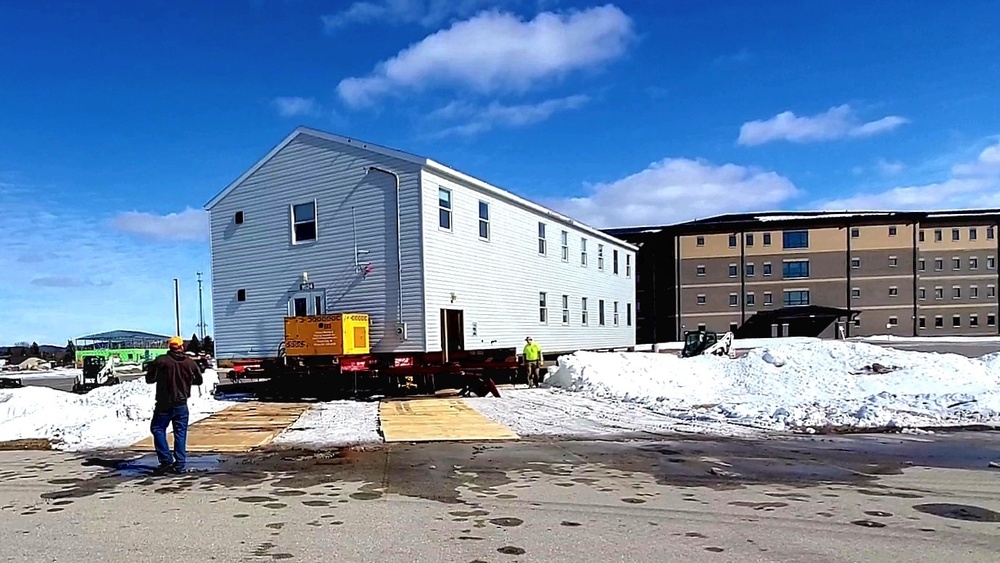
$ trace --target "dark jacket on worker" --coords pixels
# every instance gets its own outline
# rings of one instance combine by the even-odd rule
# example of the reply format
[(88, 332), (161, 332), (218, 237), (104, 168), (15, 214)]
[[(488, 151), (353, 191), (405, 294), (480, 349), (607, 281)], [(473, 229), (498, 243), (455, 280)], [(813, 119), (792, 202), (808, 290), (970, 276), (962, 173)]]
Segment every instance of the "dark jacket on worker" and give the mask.
[(201, 370), (194, 360), (180, 351), (170, 350), (167, 354), (157, 357), (148, 367), (146, 375), (146, 382), (150, 384), (155, 383), (156, 387), (155, 396), (156, 410), (165, 410), (186, 404), (192, 385), (201, 385), (203, 381)]

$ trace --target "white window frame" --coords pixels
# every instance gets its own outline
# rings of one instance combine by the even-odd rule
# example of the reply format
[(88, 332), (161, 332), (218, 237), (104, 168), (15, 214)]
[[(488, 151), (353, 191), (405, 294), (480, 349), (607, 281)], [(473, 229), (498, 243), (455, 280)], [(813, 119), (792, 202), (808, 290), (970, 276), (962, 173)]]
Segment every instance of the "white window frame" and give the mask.
[(889, 286), (888, 291), (889, 297), (894, 297), (892, 298), (898, 297), (898, 287), (896, 286)]
[(581, 323), (584, 327), (589, 325), (588, 298), (587, 297), (581, 297)]
[(631, 327), (633, 319), (632, 312), (632, 305), (630, 302), (626, 304), (626, 326)]
[[(454, 205), (453, 190), (439, 186), (438, 189), (438, 229), (447, 232), (453, 232), (454, 222)], [(442, 217), (447, 217), (448, 227), (442, 226)], [(447, 204), (443, 204), (442, 194), (447, 194)]]
[(730, 293), (729, 298), (729, 306), (732, 307), (738, 307), (739, 305), (739, 294), (735, 293)]
[(729, 269), (729, 278), (735, 278), (739, 277), (739, 268), (738, 264), (734, 263), (730, 263), (728, 267)]
[(978, 299), (979, 296), (978, 287), (977, 285), (971, 285), (969, 289), (970, 289), (969, 296), (970, 299)]
[(745, 277), (755, 277), (755, 267), (754, 263), (744, 263), (744, 271)]
[(772, 266), (771, 262), (764, 262), (762, 266), (762, 276), (768, 277), (772, 275)]
[(570, 254), (569, 251), (569, 232), (562, 229), (561, 234), (561, 258), (563, 262), (568, 262)]
[(538, 254), (543, 256), (547, 255), (547, 242), (546, 238), (547, 230), (546, 224), (543, 222), (538, 222)]
[(772, 305), (773, 303), (773, 296), (772, 292), (764, 292), (764, 296), (763, 305), (765, 306)]
[(744, 298), (744, 302), (747, 307), (755, 307), (755, 296), (754, 292), (747, 292)]
[(539, 320), (540, 324), (547, 324), (548, 320), (547, 309), (547, 292), (539, 292)]
[(619, 275), (620, 271), (619, 264), (619, 251), (616, 249), (612, 249), (612, 271), (613, 275)]
[(599, 307), (599, 326), (605, 326), (606, 322), (605, 307), (605, 300), (601, 299), (598, 301)]
[[(293, 245), (308, 244), (315, 243), (318, 239), (319, 230), (318, 227), (318, 199), (304, 202), (290, 204), (289, 207), (291, 230), (291, 240)], [(299, 221), (296, 219), (295, 208), (304, 205), (312, 205), (313, 218), (310, 220)], [(310, 239), (298, 240), (296, 230), (296, 226), (309, 224), (313, 224), (314, 237)]]
[(632, 274), (631, 253), (625, 253), (625, 258), (626, 278), (631, 278)]
[(969, 327), (972, 328), (977, 328), (981, 325), (979, 325), (978, 315), (977, 313), (973, 313), (969, 315)]
[(859, 287), (852, 287), (851, 291), (851, 295), (852, 299), (860, 299), (861, 295), (861, 291)]
[(991, 284), (987, 284), (987, 298), (992, 298), (996, 296), (996, 294), (995, 285)]
[(953, 285), (952, 288), (953, 292), (952, 298), (955, 299), (961, 299), (961, 286), (957, 285)]
[(588, 265), (587, 238), (581, 237), (581, 267), (587, 267)]
[(604, 268), (604, 245), (599, 243), (598, 246), (598, 254), (597, 252), (598, 260), (598, 270), (603, 272)]
[[(490, 207), (489, 202), (480, 200), (478, 204), (479, 222), (478, 221), (479, 229), (479, 236), (480, 240), (487, 241), (491, 241)], [(484, 207), (485, 206), (486, 215), (484, 218), (483, 213)], [(484, 234), (484, 226), (485, 228), (485, 237)]]
[(619, 302), (614, 300), (613, 305), (613, 326), (619, 326)]
[(703, 277), (706, 275), (706, 266), (702, 264), (698, 264), (700, 265), (696, 265), (696, 276)]
[(959, 257), (953, 257), (952, 259), (953, 263), (952, 268), (953, 271), (957, 271), (961, 270), (961, 258)]
[(977, 270), (978, 268), (978, 256), (973, 256), (969, 258), (969, 269), (972, 270)]
[(562, 325), (569, 325), (570, 321), (569, 295), (563, 294), (562, 297)]
[(889, 266), (890, 268), (894, 268), (898, 267), (898, 257), (893, 255), (894, 256), (889, 256)]
[(888, 319), (888, 324), (892, 326), (898, 326), (898, 317), (896, 316), (890, 316)]
[(926, 288), (922, 287), (921, 287), (919, 288), (918, 289), (918, 299), (922, 300), (926, 300)]
[(696, 299), (696, 304), (699, 306), (703, 306), (707, 304), (707, 298), (706, 294), (697, 294)]
[(939, 300), (943, 299), (943, 286), (937, 286), (934, 288), (935, 294), (935, 300)]

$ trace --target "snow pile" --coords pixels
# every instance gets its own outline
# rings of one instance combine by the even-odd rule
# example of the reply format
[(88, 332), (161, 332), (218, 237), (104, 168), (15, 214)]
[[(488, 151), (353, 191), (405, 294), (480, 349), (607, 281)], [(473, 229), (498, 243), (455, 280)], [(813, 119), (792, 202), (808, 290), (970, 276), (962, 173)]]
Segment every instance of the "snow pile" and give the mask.
[[(0, 441), (23, 439), (47, 439), (55, 442), (55, 447), (68, 450), (126, 447), (148, 436), (154, 403), (155, 387), (139, 379), (116, 385), (97, 388), (84, 395), (80, 395), (41, 387), (28, 387), (0, 391)], [(231, 405), (214, 399), (211, 394), (218, 381), (218, 374), (213, 370), (205, 370), (203, 386), (193, 387), (189, 406), (191, 423)]]
[(369, 402), (343, 400), (315, 404), (287, 429), (276, 437), (273, 442), (277, 445), (310, 448), (342, 447), (374, 443), (380, 443), (382, 439), (378, 431), (378, 402)]
[(860, 343), (817, 340), (779, 343), (754, 349), (738, 359), (710, 356), (683, 359), (671, 354), (620, 353), (579, 353), (561, 357), (546, 381), (554, 387), (610, 401), (636, 403), (652, 410), (684, 420), (717, 421), (777, 430), (794, 430), (835, 427), (877, 428), (882, 427), (921, 427), (1000, 423), (1000, 353), (973, 359), (956, 355), (906, 351)]

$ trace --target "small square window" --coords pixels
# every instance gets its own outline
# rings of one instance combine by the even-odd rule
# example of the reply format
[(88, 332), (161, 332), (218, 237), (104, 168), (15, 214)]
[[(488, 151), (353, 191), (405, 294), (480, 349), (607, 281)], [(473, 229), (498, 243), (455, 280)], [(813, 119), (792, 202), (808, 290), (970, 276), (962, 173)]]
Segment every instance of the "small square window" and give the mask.
[(943, 326), (943, 317), (941, 316), (936, 316), (935, 319), (935, 328), (942, 328)]
[(995, 326), (996, 324), (996, 318), (995, 314), (991, 313), (987, 315), (987, 325), (990, 326)]
[(957, 299), (961, 298), (961, 289), (959, 286), (955, 286), (951, 289), (953, 289), (953, 299)]
[(978, 233), (976, 228), (970, 228), (969, 231), (969, 239), (970, 241), (977, 240), (978, 238)]
[(747, 293), (745, 297), (745, 304), (748, 306), (754, 306), (755, 304), (755, 294), (753, 293)]
[(762, 237), (763, 239), (763, 245), (766, 246), (770, 246), (771, 244), (771, 234), (769, 233), (764, 233)]
[(861, 259), (856, 257), (851, 259), (851, 265), (852, 269), (856, 269), (860, 268), (861, 264)]
[(733, 264), (729, 264), (729, 277), (737, 277), (738, 275), (738, 269), (737, 265)]
[(851, 238), (859, 238), (860, 236), (860, 230), (857, 228), (851, 228)]
[(959, 241), (960, 239), (960, 230), (958, 229), (953, 229), (952, 232), (952, 241)]
[(920, 300), (926, 299), (926, 289), (921, 287), (918, 291), (918, 295)]
[(996, 265), (995, 258), (993, 257), (987, 257), (987, 269), (995, 269)]
[(706, 267), (703, 265), (698, 265), (696, 268), (696, 275), (699, 276), (705, 276), (706, 274)]
[(979, 325), (978, 315), (972, 314), (974, 315), (970, 315), (969, 322), (969, 326), (972, 327), (978, 327)]
[(943, 288), (939, 287), (935, 287), (935, 299), (943, 299)]
[(731, 322), (729, 326), (729, 332), (735, 333), (737, 331), (738, 327), (738, 323), (732, 322)]
[(750, 263), (752, 264), (747, 264), (745, 265), (746, 275), (748, 277), (753, 277), (755, 271), (754, 264)]
[(244, 289), (239, 289), (237, 292), (237, 301), (241, 302), (245, 302), (246, 300), (246, 290)]
[(943, 240), (943, 234), (942, 230), (938, 229), (937, 228), (934, 232), (934, 238), (935, 242), (939, 242)]
[(730, 306), (737, 306), (738, 304), (738, 295), (734, 293), (731, 293), (729, 297), (729, 302)]
[(969, 268), (972, 269), (978, 269), (978, 258), (976, 257), (971, 257), (969, 260)]
[(704, 294), (698, 294), (697, 297), (697, 304), (700, 305), (705, 305), (707, 301), (706, 300), (706, 295)]
[(889, 325), (893, 326), (897, 326), (898, 324), (898, 317), (889, 317), (888, 322)]
[(961, 316), (959, 315), (954, 315), (953, 317), (953, 321), (952, 326), (955, 328), (961, 327)]
[(735, 235), (730, 235), (729, 238), (729, 247), (734, 249), (737, 245), (737, 236)]
[(996, 290), (995, 286), (991, 285), (987, 285), (987, 297), (992, 298), (996, 296)]
[(953, 258), (953, 270), (960, 270), (961, 268), (961, 259), (956, 257), (957, 258)]
[(763, 266), (763, 275), (766, 276), (770, 276), (772, 272), (772, 268), (771, 263), (764, 263)]
[(764, 295), (764, 305), (771, 305), (773, 301), (772, 293), (770, 292), (765, 292)]
[(889, 296), (893, 297), (898, 296), (898, 288), (894, 286), (890, 287), (889, 288)]
[(745, 237), (746, 245), (749, 246), (754, 246), (754, 236), (752, 233), (748, 233)]
[(925, 240), (925, 234), (923, 230), (920, 230), (918, 234), (919, 243), (920, 242), (924, 242)]
[(923, 259), (919, 259), (918, 262), (918, 270), (921, 271), (925, 271), (926, 267), (925, 260)]
[(244, 212), (242, 211), (237, 211), (235, 214), (234, 220), (236, 224), (243, 224), (244, 222)]
[(704, 246), (705, 244), (705, 237), (703, 236), (697, 236), (696, 238), (696, 242), (697, 246)]
[(700, 331), (705, 331), (706, 329), (706, 325), (701, 323), (697, 325), (697, 330)]
[(943, 259), (937, 258), (939, 259), (935, 259), (934, 263), (936, 272), (937, 271), (939, 271), (943, 270)]
[(889, 266), (893, 268), (898, 266), (898, 258), (895, 256), (890, 256), (889, 259)]
[(995, 237), (995, 231), (993, 226), (987, 228), (986, 233), (986, 238), (989, 240), (993, 240)]
[(860, 288), (852, 288), (851, 292), (852, 298), (856, 298), (854, 299), (860, 298), (861, 294), (861, 292)]
[(926, 328), (926, 318), (924, 317), (919, 317), (918, 321), (918, 325), (920, 329), (922, 329)]
[(972, 298), (978, 298), (979, 294), (978, 291), (978, 287), (973, 285), (974, 286), (970, 286), (969, 297)]
[(897, 236), (897, 227), (895, 226), (891, 226), (889, 227), (888, 228), (888, 232), (889, 236)]

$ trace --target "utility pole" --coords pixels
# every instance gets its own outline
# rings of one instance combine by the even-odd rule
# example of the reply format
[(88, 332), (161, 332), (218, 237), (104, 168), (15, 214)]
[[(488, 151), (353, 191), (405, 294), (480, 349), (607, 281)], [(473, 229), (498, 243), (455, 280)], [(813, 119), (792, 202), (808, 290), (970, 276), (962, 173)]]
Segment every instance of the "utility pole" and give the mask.
[(179, 279), (174, 277), (175, 305), (176, 335), (181, 337), (180, 307), (179, 286)]
[(199, 319), (200, 339), (204, 342), (205, 334), (205, 328), (203, 309), (203, 300), (202, 277), (202, 272), (197, 272), (197, 273), (199, 304)]

